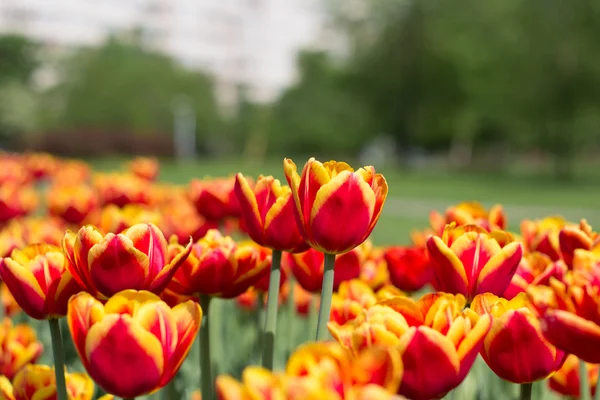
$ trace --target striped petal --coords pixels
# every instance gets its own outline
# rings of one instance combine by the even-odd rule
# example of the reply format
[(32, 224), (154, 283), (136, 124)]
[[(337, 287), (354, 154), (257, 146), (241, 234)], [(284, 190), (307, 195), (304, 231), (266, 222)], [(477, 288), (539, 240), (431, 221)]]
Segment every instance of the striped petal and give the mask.
[(494, 320), (492, 327), (485, 339), (482, 356), (490, 368), (502, 379), (518, 384), (533, 382), (545, 378), (558, 369), (566, 357), (566, 353), (558, 350), (544, 339), (539, 328), (539, 324), (536, 317), (527, 311), (512, 310)]
[(488, 292), (500, 296), (508, 287), (518, 267), (523, 255), (523, 246), (519, 243), (515, 242), (507, 245), (494, 255), (489, 260), (482, 268), (477, 279), (476, 285), (471, 294), (484, 293)]
[(447, 338), (440, 333), (425, 326), (413, 327), (402, 337), (398, 346), (404, 366), (404, 373), (399, 391), (400, 394), (414, 400), (427, 400), (441, 397), (457, 385), (457, 378), (460, 368), (460, 362), (454, 346)]
[(316, 195), (310, 216), (311, 245), (315, 248), (326, 253), (343, 253), (351, 250), (363, 242), (368, 234), (373, 217), (376, 201), (375, 194), (367, 183), (351, 172), (343, 171), (320, 188)]
[(373, 182), (371, 187), (375, 195), (375, 204), (370, 226), (369, 227), (366, 234), (365, 239), (370, 235), (379, 219), (386, 199), (387, 199), (388, 191), (389, 190), (387, 182), (385, 178), (382, 174), (375, 174)]
[(47, 301), (48, 317), (61, 317), (67, 314), (69, 298), (74, 295), (80, 293), (83, 289), (72, 276), (68, 271), (64, 271), (59, 280), (54, 281), (51, 287), (49, 288), (46, 301)]
[(459, 293), (464, 295), (468, 295), (469, 283), (469, 279), (465, 270), (465, 267), (462, 262), (458, 257), (444, 242), (440, 237), (432, 236), (427, 241), (427, 247), (435, 274), (436, 287), (438, 290), (450, 293)]
[(86, 369), (89, 363), (85, 351), (86, 336), (93, 325), (100, 321), (104, 316), (104, 308), (102, 304), (88, 293), (82, 292), (70, 298), (68, 304), (67, 321), (73, 342), (78, 353)]
[(132, 240), (125, 235), (121, 234), (116, 235), (109, 233), (102, 241), (92, 247), (89, 252), (88, 262), (95, 287), (105, 296), (109, 297), (123, 290), (130, 289), (138, 290), (143, 289), (149, 272), (149, 257), (141, 251), (134, 247)]
[(541, 329), (546, 339), (556, 347), (568, 353), (572, 353), (584, 361), (595, 364), (600, 363), (600, 327), (594, 323), (569, 312), (560, 310), (548, 310), (541, 320)]
[(297, 224), (297, 226), (302, 236), (306, 239), (308, 239), (307, 232), (305, 226), (305, 219), (302, 204), (299, 193), (301, 178), (297, 171), (297, 168), (295, 164), (292, 160), (285, 158), (283, 164), (284, 173), (291, 190), (295, 206), (294, 210), (294, 214)]
[(464, 379), (470, 370), (484, 343), (484, 339), (490, 330), (492, 322), (492, 317), (486, 314), (478, 318), (477, 321), (461, 342), (457, 349), (457, 354), (460, 361), (460, 371), (457, 380), (456, 385), (460, 384)]
[(191, 236), (186, 247), (178, 247), (179, 252), (171, 251), (168, 264), (165, 265), (152, 280), (146, 289), (154, 293), (161, 293), (166, 287), (183, 264), (190, 255), (192, 250), (193, 242)]
[(123, 234), (130, 239), (133, 246), (135, 248), (148, 257), (148, 271), (146, 285), (148, 285), (163, 269), (167, 262), (167, 241), (164, 235), (156, 225), (152, 224), (137, 224), (124, 231)]
[[(246, 226), (247, 233), (253, 240), (262, 245), (263, 237), (263, 219), (258, 204), (256, 196), (246, 178), (239, 172), (236, 176), (234, 191), (238, 200), (242, 216)], [(259, 179), (257, 186), (261, 185), (261, 180)]]
[(360, 353), (356, 360), (352, 363), (353, 377), (354, 383), (360, 385), (375, 384), (385, 388), (391, 393), (395, 393), (398, 389), (402, 380), (403, 370), (402, 359), (399, 352), (396, 348), (372, 347)]
[(243, 384), (238, 381), (232, 377), (227, 375), (221, 375), (216, 378), (215, 384), (216, 394), (218, 400), (250, 400), (251, 398)]
[(46, 303), (46, 295), (41, 288), (33, 273), (23, 266), (9, 258), (0, 259), (0, 277), (7, 287), (21, 308), (31, 317), (37, 319), (41, 319), (45, 318), (47, 314)]
[[(79, 234), (86, 229), (84, 227), (76, 234), (68, 230), (63, 237), (61, 244), (64, 253), (69, 262), (66, 265), (66, 267), (76, 281), (84, 288), (88, 291), (93, 294), (97, 292), (94, 286), (93, 286), (87, 262), (87, 255), (89, 252), (89, 248), (84, 249)], [(103, 237), (100, 233), (98, 241)], [(89, 245), (88, 241), (86, 241), (90, 248), (94, 244)]]
[(572, 268), (574, 254), (576, 249), (581, 249), (588, 250), (592, 247), (593, 241), (591, 237), (585, 232), (577, 227), (571, 227), (569, 226), (562, 229), (559, 234), (559, 245), (562, 257), (564, 261), (569, 268)]
[(316, 201), (317, 195), (322, 186), (330, 182), (331, 178), (330, 174), (323, 164), (311, 157), (306, 163), (303, 168), (298, 187), (298, 194), (302, 208), (303, 224), (310, 237), (312, 233), (309, 228), (315, 201)]
[[(101, 322), (94, 325), (88, 333), (85, 344), (85, 354), (89, 363), (87, 370), (91, 377), (106, 391), (121, 397), (130, 398), (141, 396), (158, 388), (164, 368), (164, 361), (161, 344), (157, 337), (144, 329), (128, 315), (111, 314), (106, 316)], [(119, 369), (115, 374), (115, 367)]]
[(302, 236), (298, 228), (294, 214), (294, 200), (291, 191), (279, 197), (266, 214), (264, 229), (264, 245), (277, 250), (286, 251), (296, 253), (308, 250), (309, 246)]

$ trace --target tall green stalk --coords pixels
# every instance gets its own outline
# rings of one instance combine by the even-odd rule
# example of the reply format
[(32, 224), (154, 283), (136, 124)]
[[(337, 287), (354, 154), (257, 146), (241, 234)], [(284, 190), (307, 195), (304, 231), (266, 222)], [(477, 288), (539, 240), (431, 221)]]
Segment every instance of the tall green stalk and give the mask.
[(598, 377), (595, 388), (594, 399), (595, 400), (600, 400), (600, 377)]
[(262, 363), (263, 367), (272, 370), (274, 363), (274, 353), (277, 319), (279, 292), (280, 287), (281, 263), (282, 252), (279, 250), (272, 250), (272, 262), (271, 266), (268, 291), (267, 306), (263, 339), (263, 344)]
[(327, 324), (329, 320), (332, 300), (334, 274), (335, 254), (328, 254), (324, 253), (324, 273), (322, 285), (319, 313), (316, 334), (316, 341), (326, 340), (328, 332), (327, 329)]
[(579, 371), (580, 391), (580, 395), (579, 400), (591, 400), (590, 392), (590, 388), (586, 363), (580, 359), (579, 362)]
[(295, 332), (296, 306), (295, 297), (295, 280), (294, 276), (290, 274), (288, 278), (288, 282), (289, 288), (287, 301), (286, 305), (287, 309), (288, 321), (287, 320), (288, 330), (288, 343), (286, 353), (286, 360), (291, 354), (296, 347), (295, 339), (296, 341)]
[(531, 383), (525, 383), (520, 385), (520, 400), (531, 400), (532, 398), (532, 390), (533, 384)]
[(48, 319), (50, 328), (53, 354), (56, 380), (57, 400), (68, 400), (66, 386), (65, 371), (64, 352), (59, 320), (55, 318)]
[(210, 345), (210, 339), (209, 310), (212, 297), (205, 295), (200, 295), (200, 302), (203, 313), (201, 329), (199, 333), (200, 339), (200, 357), (201, 379), (201, 394), (203, 400), (214, 400), (213, 390), (213, 386), (211, 368)]

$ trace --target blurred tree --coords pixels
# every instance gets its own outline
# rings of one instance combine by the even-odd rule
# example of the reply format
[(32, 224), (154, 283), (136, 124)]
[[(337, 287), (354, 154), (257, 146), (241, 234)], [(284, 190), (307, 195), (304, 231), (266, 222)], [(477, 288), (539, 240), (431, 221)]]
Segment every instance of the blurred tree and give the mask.
[(13, 81), (24, 84), (28, 84), (31, 77), (38, 65), (37, 53), (38, 49), (38, 45), (34, 42), (23, 36), (11, 34), (0, 35), (0, 85), (8, 81)]
[(220, 128), (220, 119), (212, 88), (211, 79), (199, 72), (193, 72), (185, 69), (166, 56), (146, 50), (134, 36), (127, 41), (111, 38), (101, 47), (89, 49), (81, 49), (65, 61), (62, 82), (48, 94), (48, 104), (54, 111), (48, 124), (53, 129), (73, 129), (92, 128), (98, 130), (115, 130), (134, 133), (171, 133), (173, 124), (172, 101), (179, 95), (186, 95), (193, 104), (197, 120), (198, 144), (202, 145), (202, 138), (216, 133)]

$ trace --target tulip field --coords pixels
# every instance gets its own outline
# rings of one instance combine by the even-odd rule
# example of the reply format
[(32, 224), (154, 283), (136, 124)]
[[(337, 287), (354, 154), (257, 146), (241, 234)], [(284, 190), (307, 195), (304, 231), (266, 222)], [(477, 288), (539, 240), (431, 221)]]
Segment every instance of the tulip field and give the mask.
[(600, 236), (591, 226), (600, 224), (599, 188), (581, 188), (503, 180), (469, 180), (442, 174), (411, 176), (333, 161), (283, 159), (274, 164), (242, 166), (225, 162), (172, 163), (140, 156), (124, 162), (72, 160), (40, 153), (1, 153), (0, 168), (0, 400), (184, 399), (205, 400), (299, 400), (556, 399), (578, 398), (599, 400), (600, 328)]

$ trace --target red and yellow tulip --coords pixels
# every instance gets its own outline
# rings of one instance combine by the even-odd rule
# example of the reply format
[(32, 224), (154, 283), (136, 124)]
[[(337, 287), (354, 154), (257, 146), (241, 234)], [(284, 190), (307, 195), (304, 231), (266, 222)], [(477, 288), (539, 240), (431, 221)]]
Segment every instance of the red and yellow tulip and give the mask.
[(29, 172), (29, 173), (34, 179), (39, 180), (44, 178), (51, 177), (57, 169), (59, 164), (57, 159), (53, 155), (46, 153), (31, 153), (23, 156), (23, 161)]
[(159, 175), (160, 167), (158, 160), (152, 157), (136, 157), (127, 164), (128, 170), (134, 175), (144, 180), (151, 181), (155, 181)]
[(62, 246), (68, 260), (67, 268), (78, 283), (87, 291), (98, 298), (105, 299), (122, 290), (128, 289), (143, 290), (159, 293), (165, 288), (173, 276), (191, 252), (191, 240), (187, 247), (177, 246), (169, 246), (162, 232), (154, 224), (137, 224), (118, 234), (109, 233), (105, 235), (92, 225), (82, 227), (76, 234), (68, 230), (63, 239)]
[(61, 218), (67, 223), (79, 225), (84, 222), (91, 212), (97, 208), (99, 203), (96, 192), (90, 186), (82, 185), (58, 185), (50, 188), (47, 194), (47, 202), (49, 213), (54, 216)]
[(458, 226), (467, 225), (478, 225), (489, 231), (496, 230), (502, 230), (506, 229), (506, 219), (503, 208), (500, 204), (494, 205), (488, 212), (479, 202), (473, 201), (469, 202), (464, 202), (448, 207), (443, 215), (434, 210), (430, 214), (430, 224), (434, 231), (438, 235), (442, 233), (446, 225), (454, 223)]
[(559, 235), (561, 230), (568, 225), (568, 222), (560, 216), (553, 216), (538, 220), (532, 220), (526, 219), (521, 222), (521, 233), (526, 252), (531, 252), (535, 251), (543, 253), (547, 255), (554, 261), (560, 260), (561, 252), (559, 241)]
[[(313, 293), (319, 293), (321, 290), (324, 272), (324, 256), (322, 252), (312, 248), (305, 252), (293, 254), (289, 253), (283, 253), (282, 262), (285, 267), (289, 269), (296, 278), (299, 284), (306, 290)], [(336, 256), (334, 267), (334, 284), (333, 289), (336, 290), (342, 282), (360, 277), (361, 267), (366, 260), (370, 249), (370, 243), (367, 241), (361, 245), (346, 253), (342, 254)]]
[(371, 288), (365, 283), (357, 278), (352, 280), (342, 282), (339, 287), (337, 292), (332, 294), (332, 305), (330, 315), (330, 321), (337, 323), (339, 325), (343, 325), (348, 322), (354, 320), (365, 308), (369, 308), (377, 302), (377, 297)]
[(277, 250), (295, 253), (306, 251), (310, 248), (299, 231), (294, 214), (295, 205), (291, 190), (288, 186), (282, 186), (280, 181), (270, 176), (260, 176), (253, 188), (242, 174), (238, 172), (235, 183), (235, 193), (239, 203), (241, 214), (248, 235), (259, 245)]
[[(374, 290), (378, 290), (390, 282), (390, 276), (386, 261), (384, 257), (384, 248), (374, 247), (368, 254), (366, 259), (361, 265), (359, 278)], [(368, 239), (365, 243), (369, 243)]]
[[(563, 365), (548, 381), (548, 385), (552, 390), (565, 396), (572, 396), (578, 399), (581, 395), (580, 390), (579, 361), (575, 355), (568, 355)], [(591, 364), (585, 363), (586, 367), (591, 396), (595, 395), (599, 371), (599, 366), (595, 364)]]
[(565, 360), (567, 353), (556, 348), (543, 338), (539, 322), (535, 313), (528, 301), (525, 293), (520, 293), (510, 301), (492, 294), (486, 293), (475, 297), (470, 307), (480, 315), (489, 314), (493, 317), (492, 328), (485, 338), (481, 353), (483, 358), (492, 371), (502, 379), (518, 384), (529, 383), (547, 378), (559, 369)]
[(600, 235), (592, 230), (592, 227), (583, 218), (578, 226), (565, 226), (559, 233), (559, 246), (562, 258), (568, 267), (572, 268), (574, 255), (577, 249), (590, 250), (596, 242), (600, 246)]
[[(57, 393), (55, 375), (54, 369), (45, 365), (29, 364), (19, 371), (14, 378), (12, 386), (8, 380), (0, 382), (0, 386), (2, 391), (2, 400), (48, 400), (57, 398)], [(94, 395), (94, 384), (90, 377), (83, 373), (65, 373), (67, 394), (69, 400), (92, 400)]]
[(332, 161), (322, 163), (312, 158), (306, 162), (301, 175), (297, 174), (297, 166), (289, 159), (284, 160), (284, 171), (295, 202), (295, 214), (299, 230), (310, 246), (321, 252), (333, 254), (346, 253), (365, 241), (372, 231), (378, 220), (388, 193), (388, 185), (382, 174), (376, 174), (373, 166), (366, 166), (355, 171), (347, 163)]
[(96, 226), (100, 232), (107, 234), (112, 232), (117, 233), (121, 232), (137, 224), (151, 223), (158, 226), (162, 225), (164, 217), (156, 210), (147, 206), (138, 204), (128, 204), (123, 207), (119, 207), (113, 204), (108, 204), (101, 209), (97, 217)]
[(97, 191), (102, 205), (113, 204), (122, 207), (128, 204), (150, 204), (152, 201), (152, 193), (150, 183), (134, 175), (117, 173), (108, 173), (106, 174), (96, 174), (93, 181), (93, 186)]
[(97, 384), (109, 393), (126, 398), (132, 398), (153, 392), (169, 383), (179, 369), (191, 347), (200, 327), (202, 311), (197, 303), (189, 301), (171, 308), (152, 293), (144, 291), (125, 290), (111, 297), (104, 305), (87, 293), (83, 292), (71, 298), (67, 318), (68, 323), (75, 347), (87, 371)]
[[(178, 294), (189, 295), (197, 295), (202, 294), (225, 298), (233, 298), (243, 293), (261, 279), (263, 274), (267, 273), (270, 267), (271, 259), (263, 257), (261, 248), (253, 243), (238, 244), (230, 237), (223, 237), (218, 230), (210, 230), (206, 236), (191, 246), (191, 254), (175, 274), (169, 288)], [(171, 248), (175, 253), (175, 257), (183, 251), (183, 247), (174, 243)]]
[(345, 325), (340, 327), (332, 323), (328, 324), (331, 334), (344, 346), (356, 352), (366, 347), (377, 345), (397, 348), (402, 358), (405, 373), (398, 393), (415, 400), (439, 398), (460, 384), (467, 374), (476, 358), (491, 327), (492, 319), (488, 314), (480, 316), (471, 309), (464, 309), (466, 302), (465, 296), (440, 293), (424, 295), (418, 302), (406, 297), (397, 297), (382, 301), (363, 311), (359, 317)]
[(508, 287), (502, 296), (510, 300), (518, 294), (526, 291), (529, 285), (547, 285), (551, 277), (561, 280), (567, 271), (567, 267), (562, 260), (552, 262), (550, 257), (543, 253), (537, 252), (530, 252), (525, 253)]
[(15, 248), (10, 257), (0, 258), (0, 277), (4, 282), (21, 308), (31, 317), (37, 319), (58, 318), (66, 315), (68, 299), (83, 290), (77, 282), (68, 271), (67, 265), (68, 261), (59, 247), (51, 245), (39, 244), (32, 244), (20, 250)]
[(59, 164), (57, 169), (52, 177), (52, 182), (59, 185), (64, 184), (70, 185), (87, 183), (91, 175), (91, 171), (90, 167), (86, 162), (79, 160), (62, 160)]
[(550, 279), (549, 286), (537, 286), (528, 288), (527, 293), (532, 303), (538, 311), (541, 322), (541, 329), (546, 339), (556, 347), (568, 353), (572, 353), (584, 361), (592, 363), (600, 363), (600, 287), (591, 284), (585, 279), (579, 279), (575, 276), (569, 275), (562, 282), (554, 278)]
[(416, 247), (393, 246), (386, 249), (384, 255), (389, 273), (391, 283), (402, 290), (410, 292), (420, 290), (426, 285), (432, 283), (433, 279), (433, 270), (427, 253), (427, 249)]
[(478, 294), (487, 292), (498, 295), (502, 295), (511, 282), (523, 255), (523, 246), (517, 242), (511, 242), (510, 235), (502, 231), (489, 232), (483, 228), (473, 225), (468, 225), (456, 227), (454, 223), (446, 226), (441, 237), (433, 236), (428, 239), (427, 245), (435, 276), (435, 286), (437, 290), (450, 293), (461, 294), (471, 300)]
[(38, 341), (36, 333), (31, 327), (25, 324), (20, 324), (13, 326), (11, 319), (5, 318), (0, 325), (0, 375), (5, 375), (8, 379), (12, 379), (25, 365), (36, 362), (43, 350), (42, 344)]
[(160, 207), (160, 214), (162, 218), (162, 222), (160, 225), (168, 238), (174, 234), (177, 238), (179, 243), (185, 245), (191, 236), (193, 241), (197, 241), (204, 237), (210, 229), (217, 229), (219, 226), (219, 221), (209, 220), (197, 212), (196, 208), (193, 205), (188, 199), (177, 196), (169, 198), (171, 200)]
[(21, 217), (29, 214), (34, 211), (38, 204), (38, 196), (34, 189), (30, 186), (23, 185), (12, 183), (7, 183), (0, 185), (0, 224), (4, 223), (14, 218)]
[(203, 180), (195, 179), (190, 182), (189, 190), (188, 194), (190, 199), (199, 213), (209, 220), (219, 221), (231, 216), (238, 216), (240, 212), (238, 201), (234, 191), (235, 182), (234, 178), (219, 178), (215, 179), (205, 179)]

